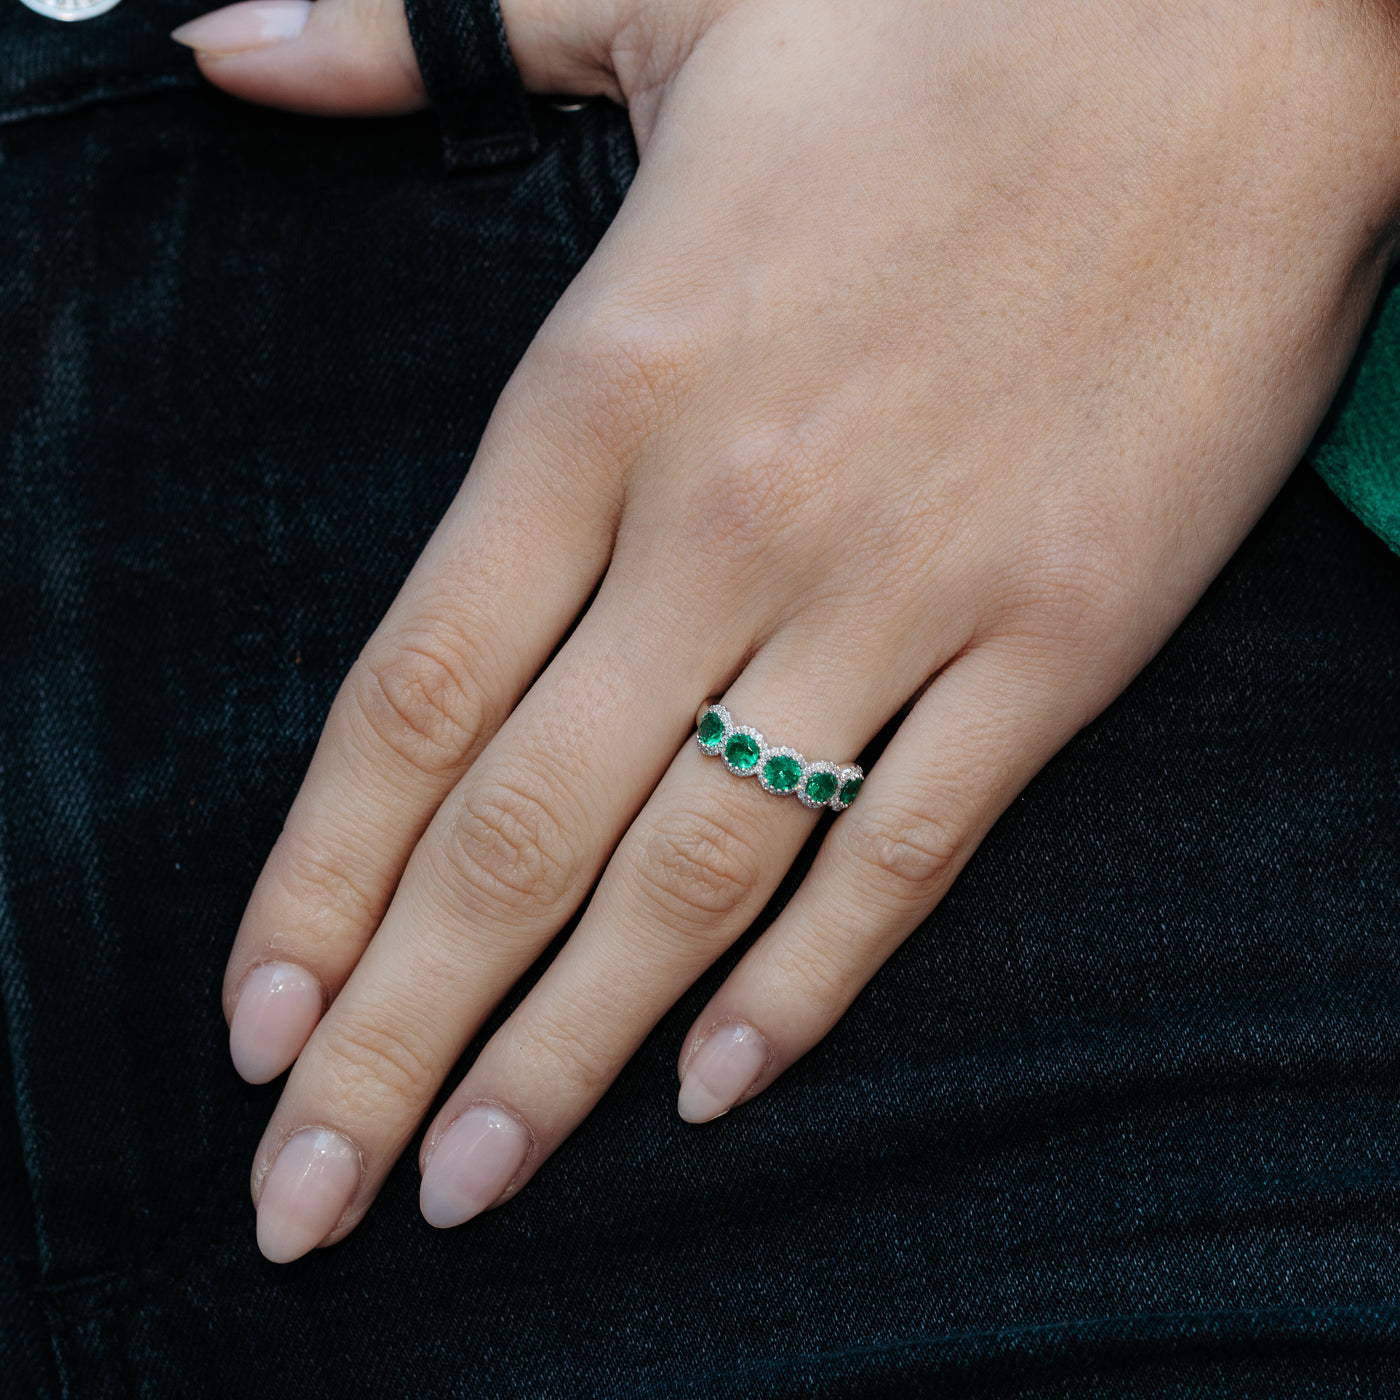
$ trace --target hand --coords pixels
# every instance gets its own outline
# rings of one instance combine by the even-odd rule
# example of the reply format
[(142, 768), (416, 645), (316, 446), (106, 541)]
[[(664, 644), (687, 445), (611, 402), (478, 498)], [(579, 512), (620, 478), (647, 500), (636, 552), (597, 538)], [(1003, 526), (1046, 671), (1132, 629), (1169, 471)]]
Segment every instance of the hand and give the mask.
[[(681, 1116), (700, 1122), (763, 1090), (821, 1038), (894, 948), (927, 917), (998, 814), (1049, 757), (1118, 693), (1177, 625), (1301, 455), (1349, 359), (1394, 247), (1397, 38), (1354, 0), (1206, 0), (1169, 8), (1139, 0), (961, 6), (770, 0), (517, 0), (505, 17), (524, 75), (535, 88), (612, 94), (629, 104), (643, 157), (620, 217), (529, 349), (496, 409), (464, 488), (337, 696), (312, 765), (244, 916), (224, 984), (235, 1062), (255, 1082), (296, 1064), (257, 1153), (252, 1185), (263, 1252), (287, 1261), (354, 1228), (474, 1031), (586, 899), (578, 928), (430, 1125), (421, 1149), (423, 1214), (448, 1226), (513, 1196), (587, 1113), (659, 1018), (760, 912), (820, 816), (730, 774), (691, 739), (699, 702), (718, 694), (736, 719), (811, 757), (849, 762), (893, 716), (908, 709), (851, 810), (835, 818), (798, 893), (737, 965), (680, 1047)], [(299, 38), (200, 62), (230, 92), (304, 108), (402, 110), (422, 101), (397, 9), (320, 0)]]

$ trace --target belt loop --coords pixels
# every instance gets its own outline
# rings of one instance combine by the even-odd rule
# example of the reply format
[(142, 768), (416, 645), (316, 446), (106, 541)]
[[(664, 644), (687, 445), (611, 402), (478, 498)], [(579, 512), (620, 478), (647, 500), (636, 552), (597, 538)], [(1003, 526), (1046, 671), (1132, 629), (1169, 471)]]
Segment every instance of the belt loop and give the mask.
[(429, 99), (437, 111), (442, 132), (444, 162), (450, 170), (478, 168), (525, 159), (538, 151), (540, 142), (529, 100), (509, 48), (504, 23), (496, 0), (405, 0), (409, 30)]

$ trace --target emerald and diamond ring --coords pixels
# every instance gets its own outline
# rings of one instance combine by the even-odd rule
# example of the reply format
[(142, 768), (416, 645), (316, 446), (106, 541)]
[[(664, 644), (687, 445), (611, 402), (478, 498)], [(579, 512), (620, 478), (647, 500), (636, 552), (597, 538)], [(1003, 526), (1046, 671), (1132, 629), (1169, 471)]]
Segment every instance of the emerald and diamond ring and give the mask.
[(740, 777), (756, 777), (765, 790), (779, 796), (794, 795), (806, 806), (813, 809), (828, 807), (839, 813), (851, 804), (864, 781), (861, 767), (821, 761), (808, 763), (797, 750), (787, 746), (769, 745), (761, 733), (748, 725), (735, 725), (729, 712), (722, 704), (708, 702), (702, 706), (697, 717), (696, 741), (703, 753), (721, 759), (730, 772)]

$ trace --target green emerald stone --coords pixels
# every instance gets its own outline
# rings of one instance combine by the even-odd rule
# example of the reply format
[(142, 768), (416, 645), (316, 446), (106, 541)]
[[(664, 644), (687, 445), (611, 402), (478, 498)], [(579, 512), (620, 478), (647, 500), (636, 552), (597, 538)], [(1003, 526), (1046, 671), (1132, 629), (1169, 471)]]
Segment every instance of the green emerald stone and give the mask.
[(807, 797), (817, 803), (827, 803), (837, 789), (837, 776), (829, 772), (819, 771), (809, 775), (806, 783), (805, 790)]
[(854, 777), (846, 781), (841, 789), (840, 799), (843, 804), (849, 805), (862, 787), (864, 779), (860, 777)]
[(795, 788), (801, 777), (801, 765), (796, 759), (786, 755), (776, 755), (769, 758), (764, 767), (764, 777), (769, 786), (778, 791), (787, 792)]
[(733, 734), (725, 746), (724, 757), (732, 768), (745, 772), (752, 769), (758, 761), (760, 753), (759, 743), (752, 737), (745, 734)]
[(708, 747), (714, 747), (719, 741), (722, 736), (724, 728), (723, 722), (719, 715), (712, 711), (707, 713), (701, 720), (698, 727), (698, 735), (700, 743)]

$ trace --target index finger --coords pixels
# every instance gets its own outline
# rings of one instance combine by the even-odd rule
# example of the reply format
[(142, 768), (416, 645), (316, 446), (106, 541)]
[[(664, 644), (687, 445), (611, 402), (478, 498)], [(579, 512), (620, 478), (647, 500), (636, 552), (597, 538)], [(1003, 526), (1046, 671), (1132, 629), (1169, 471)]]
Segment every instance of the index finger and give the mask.
[(342, 685), (300, 790), (250, 898), (226, 970), (223, 996), (234, 1066), (250, 1082), (270, 1081), (294, 1060), (378, 927), (411, 851), (442, 801), (506, 718), (570, 625), (608, 564), (621, 472), (579, 453), (566, 460), (556, 443), (586, 441), (586, 435), (559, 431), (561, 396), (546, 394), (538, 355), (523, 365), (496, 409), (466, 482), (389, 611)]

